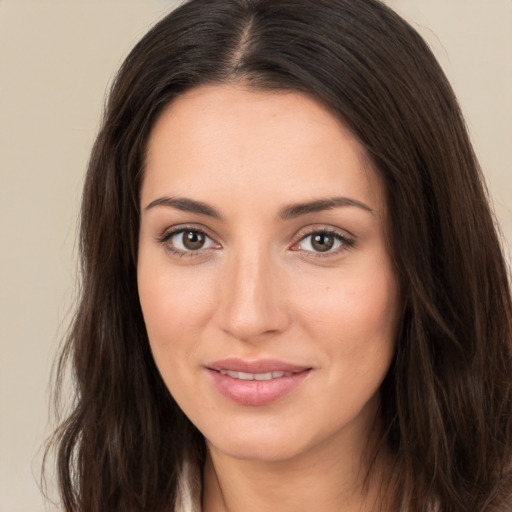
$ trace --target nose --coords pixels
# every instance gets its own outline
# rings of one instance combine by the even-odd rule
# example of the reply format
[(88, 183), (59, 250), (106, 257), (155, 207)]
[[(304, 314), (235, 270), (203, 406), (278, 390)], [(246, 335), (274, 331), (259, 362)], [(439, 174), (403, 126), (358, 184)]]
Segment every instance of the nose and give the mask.
[(284, 331), (290, 323), (289, 305), (286, 298), (284, 273), (268, 255), (247, 251), (251, 254), (235, 254), (231, 260), (227, 261), (220, 286), (219, 303), (217, 311), (221, 328), (231, 336), (241, 341), (248, 342), (258, 342)]

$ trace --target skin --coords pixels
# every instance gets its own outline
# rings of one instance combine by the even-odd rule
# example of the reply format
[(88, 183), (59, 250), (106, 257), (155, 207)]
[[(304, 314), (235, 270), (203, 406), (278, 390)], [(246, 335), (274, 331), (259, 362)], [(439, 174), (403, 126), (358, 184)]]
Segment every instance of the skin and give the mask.
[[(365, 495), (361, 490), (365, 449), (379, 430), (376, 420), (380, 386), (392, 359), (401, 304), (397, 281), (386, 242), (387, 213), (384, 186), (369, 164), (359, 143), (341, 123), (314, 100), (297, 92), (257, 92), (238, 85), (214, 85), (195, 88), (175, 100), (158, 119), (150, 137), (142, 191), (138, 270), (139, 295), (153, 355), (167, 387), (184, 412), (205, 436), (209, 455), (204, 470), (203, 511), (254, 511), (289, 510), (342, 511), (370, 510), (377, 493), (373, 485)], [(277, 400), (265, 405), (242, 405), (223, 396), (213, 384), (208, 364), (231, 356), (250, 361), (271, 358), (311, 368), (298, 387)], [(335, 197), (349, 198), (348, 204), (281, 218), (285, 207)], [(183, 243), (183, 233), (168, 234), (181, 228), (206, 232), (203, 248), (190, 250)], [(326, 252), (318, 251), (309, 233), (327, 231), (341, 238)], [(170, 203), (167, 198), (185, 198), (207, 204), (212, 211), (185, 211), (191, 203)]]

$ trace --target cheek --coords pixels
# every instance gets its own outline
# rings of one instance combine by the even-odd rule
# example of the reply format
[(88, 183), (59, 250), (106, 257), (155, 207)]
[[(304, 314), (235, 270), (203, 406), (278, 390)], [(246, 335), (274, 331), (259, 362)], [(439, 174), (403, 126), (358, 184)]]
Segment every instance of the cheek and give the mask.
[(387, 359), (394, 349), (394, 343), (399, 319), (400, 303), (398, 288), (393, 272), (385, 267), (380, 267), (375, 271), (367, 270), (360, 272), (355, 268), (315, 287), (309, 286), (307, 290), (296, 290), (296, 295), (302, 298), (301, 303), (303, 326), (310, 336), (326, 347), (333, 358), (337, 356), (350, 356), (360, 359), (363, 366), (380, 357)]
[(174, 269), (165, 261), (159, 262), (158, 258), (146, 258), (144, 252), (140, 251), (138, 267), (138, 287), (141, 306), (151, 347), (158, 366), (161, 358), (174, 353), (191, 353), (194, 349), (194, 333), (198, 333), (207, 323), (215, 304), (213, 289), (213, 284), (196, 269)]

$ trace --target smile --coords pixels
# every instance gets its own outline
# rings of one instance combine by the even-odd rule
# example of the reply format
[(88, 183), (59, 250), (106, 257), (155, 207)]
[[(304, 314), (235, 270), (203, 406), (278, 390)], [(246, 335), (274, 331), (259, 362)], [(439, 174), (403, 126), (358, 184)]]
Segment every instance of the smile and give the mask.
[(301, 366), (277, 360), (246, 361), (238, 359), (225, 359), (205, 366), (212, 380), (213, 387), (224, 397), (237, 404), (247, 406), (261, 406), (273, 403), (284, 398), (301, 385), (304, 380), (311, 374), (312, 368), (307, 366)]

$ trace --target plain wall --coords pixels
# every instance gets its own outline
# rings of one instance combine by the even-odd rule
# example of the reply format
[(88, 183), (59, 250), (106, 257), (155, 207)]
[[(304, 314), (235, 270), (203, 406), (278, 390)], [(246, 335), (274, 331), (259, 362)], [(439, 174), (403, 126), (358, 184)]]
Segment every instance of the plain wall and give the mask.
[[(46, 510), (37, 485), (42, 445), (48, 432), (49, 375), (58, 345), (69, 323), (76, 279), (76, 251), (75, 238), (81, 186), (91, 145), (98, 127), (107, 86), (129, 50), (156, 20), (169, 11), (174, 2), (159, 0), (131, 1), (93, 0), (0, 0), (0, 330), (0, 512), (36, 512)], [(388, 4), (407, 18), (429, 42), (451, 81), (462, 107), (495, 204), (496, 211), (507, 240), (512, 243), (512, 172), (510, 154), (512, 127), (512, 0), (387, 0)]]

